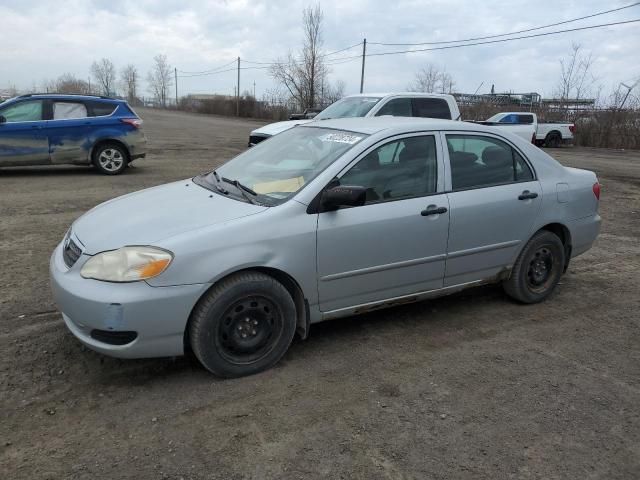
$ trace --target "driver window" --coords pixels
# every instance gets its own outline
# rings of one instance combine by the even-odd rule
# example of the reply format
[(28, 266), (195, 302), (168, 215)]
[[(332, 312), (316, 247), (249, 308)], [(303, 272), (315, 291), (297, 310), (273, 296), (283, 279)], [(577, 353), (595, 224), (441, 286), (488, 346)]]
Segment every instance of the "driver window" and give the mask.
[(435, 193), (437, 188), (437, 164), (435, 139), (432, 135), (400, 139), (386, 144), (377, 148), (370, 152), (340, 178), (340, 185), (355, 185), (365, 187), (367, 191), (366, 204), (382, 202), (422, 196)]
[(8, 107), (3, 110), (0, 115), (4, 116), (7, 122), (16, 122), (37, 121), (42, 120), (43, 103), (40, 99), (35, 101), (24, 101)]

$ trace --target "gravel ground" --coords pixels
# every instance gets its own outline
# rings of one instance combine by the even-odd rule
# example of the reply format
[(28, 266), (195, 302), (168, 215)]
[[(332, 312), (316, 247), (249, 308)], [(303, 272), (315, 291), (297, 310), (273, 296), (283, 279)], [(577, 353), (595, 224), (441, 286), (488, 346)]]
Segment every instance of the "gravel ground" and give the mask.
[(259, 123), (217, 117), (141, 110), (149, 140), (149, 155), (120, 177), (106, 177), (82, 167), (3, 169), (0, 179), (0, 479), (240, 479), (244, 478), (471, 479), (640, 479), (640, 152), (562, 148), (550, 152), (564, 164), (596, 170), (603, 187), (601, 206), (603, 230), (593, 249), (573, 262), (553, 297), (543, 304), (523, 307), (508, 300), (499, 287), (488, 286), (445, 298), (312, 326), (310, 339), (296, 342), (277, 367), (267, 372), (240, 380), (221, 381), (211, 376), (191, 358), (120, 361), (85, 350), (65, 328), (50, 295), (47, 258), (72, 221), (94, 205), (121, 194), (190, 176), (221, 163), (245, 147), (249, 131)]

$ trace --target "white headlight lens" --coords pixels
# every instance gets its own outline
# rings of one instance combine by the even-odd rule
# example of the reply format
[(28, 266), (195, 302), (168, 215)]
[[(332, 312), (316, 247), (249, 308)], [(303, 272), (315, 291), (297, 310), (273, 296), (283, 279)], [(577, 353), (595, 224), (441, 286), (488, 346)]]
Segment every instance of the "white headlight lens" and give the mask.
[(114, 282), (129, 282), (149, 279), (161, 274), (169, 265), (173, 258), (170, 252), (153, 247), (137, 246), (131, 246), (112, 251), (103, 252), (92, 257), (84, 264), (80, 272), (82, 277)]

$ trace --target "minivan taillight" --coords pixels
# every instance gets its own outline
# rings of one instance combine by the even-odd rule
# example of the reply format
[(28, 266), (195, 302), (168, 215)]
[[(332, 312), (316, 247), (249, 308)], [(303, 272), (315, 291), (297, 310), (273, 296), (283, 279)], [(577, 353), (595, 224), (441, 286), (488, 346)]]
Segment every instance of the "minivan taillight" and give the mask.
[(575, 124), (573, 124), (569, 126), (569, 129), (572, 134), (575, 134), (576, 128)]
[(141, 127), (142, 123), (143, 123), (141, 119), (137, 118), (123, 118), (122, 117), (121, 122), (128, 124), (134, 127), (134, 128), (138, 128)]
[(592, 188), (595, 196), (599, 201), (600, 198), (601, 187), (599, 183), (600, 182), (595, 182), (597, 183), (594, 183)]

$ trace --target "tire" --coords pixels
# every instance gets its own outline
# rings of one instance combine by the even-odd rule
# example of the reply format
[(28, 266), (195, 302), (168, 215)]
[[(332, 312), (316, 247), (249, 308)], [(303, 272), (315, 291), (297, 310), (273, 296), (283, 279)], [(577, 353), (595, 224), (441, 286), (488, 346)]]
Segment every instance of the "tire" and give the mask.
[(517, 301), (528, 304), (541, 302), (547, 298), (554, 290), (563, 272), (565, 263), (565, 251), (563, 243), (557, 235), (548, 231), (539, 231), (527, 243), (515, 263), (509, 279), (503, 282), (503, 288), (508, 295)]
[(560, 145), (562, 140), (561, 135), (557, 132), (553, 131), (548, 134), (547, 135), (545, 139), (545, 146), (549, 148), (558, 148)]
[(124, 147), (116, 143), (104, 143), (96, 147), (93, 153), (93, 163), (100, 172), (107, 175), (117, 175), (123, 172), (126, 168), (129, 161), (128, 158), (128, 153)]
[(216, 376), (232, 378), (254, 374), (272, 367), (282, 358), (292, 341), (296, 328), (296, 309), (293, 299), (285, 287), (270, 276), (257, 272), (241, 272), (223, 280), (213, 288), (199, 301), (192, 314), (188, 331), (191, 347), (195, 355), (204, 367)]

